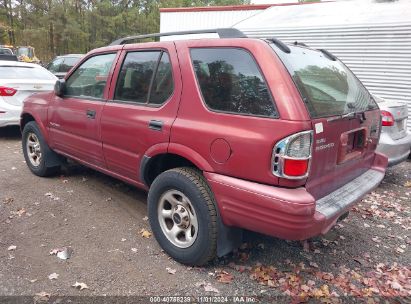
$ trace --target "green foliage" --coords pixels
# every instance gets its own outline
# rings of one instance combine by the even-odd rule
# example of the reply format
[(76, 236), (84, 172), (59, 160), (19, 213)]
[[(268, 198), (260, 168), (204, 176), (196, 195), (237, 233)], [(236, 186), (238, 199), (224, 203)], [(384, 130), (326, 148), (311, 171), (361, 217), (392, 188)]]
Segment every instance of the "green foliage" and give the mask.
[(159, 32), (159, 7), (179, 7), (225, 5), (235, 5), (248, 4), (249, 0), (105, 0), (0, 0), (0, 44), (30, 45), (36, 47), (36, 56), (43, 60), (47, 60), (57, 55), (71, 53), (85, 53), (94, 48), (107, 45), (114, 40), (120, 37), (142, 33)]

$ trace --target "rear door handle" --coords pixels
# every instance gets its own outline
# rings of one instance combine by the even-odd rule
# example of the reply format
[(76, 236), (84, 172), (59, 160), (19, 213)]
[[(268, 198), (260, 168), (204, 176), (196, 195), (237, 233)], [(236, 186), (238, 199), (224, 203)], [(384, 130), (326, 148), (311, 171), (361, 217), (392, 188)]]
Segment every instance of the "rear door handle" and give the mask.
[(96, 111), (94, 110), (88, 110), (86, 111), (87, 117), (87, 118), (94, 119), (95, 119), (96, 113)]
[(161, 131), (164, 123), (162, 122), (164, 121), (154, 120), (150, 120), (149, 124), (149, 128), (153, 130), (160, 131)]

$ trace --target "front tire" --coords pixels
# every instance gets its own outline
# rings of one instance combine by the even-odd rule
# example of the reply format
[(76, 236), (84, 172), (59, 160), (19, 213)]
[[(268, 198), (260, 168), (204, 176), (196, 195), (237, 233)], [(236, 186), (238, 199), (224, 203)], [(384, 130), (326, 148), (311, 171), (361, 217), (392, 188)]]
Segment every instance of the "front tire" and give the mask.
[(23, 152), (26, 163), (33, 174), (43, 177), (54, 175), (59, 172), (60, 166), (59, 161), (59, 156), (55, 152), (50, 149), (45, 140), (36, 122), (32, 121), (26, 124), (23, 130), (22, 137), (22, 144)]
[(173, 258), (177, 261), (184, 264), (200, 266), (205, 264), (214, 259), (216, 255), (217, 239), (217, 213), (212, 194), (210, 189), (201, 173), (194, 169), (190, 168), (175, 168), (162, 173), (156, 178), (150, 188), (148, 196), (148, 211), (151, 228), (160, 246)]

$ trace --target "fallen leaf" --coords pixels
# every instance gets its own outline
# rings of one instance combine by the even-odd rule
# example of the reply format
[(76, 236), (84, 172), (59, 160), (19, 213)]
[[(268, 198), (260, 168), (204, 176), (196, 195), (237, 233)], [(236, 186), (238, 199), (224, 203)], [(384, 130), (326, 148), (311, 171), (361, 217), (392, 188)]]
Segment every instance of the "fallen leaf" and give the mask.
[(59, 248), (51, 250), (49, 253), (51, 255), (55, 255), (59, 258), (65, 260), (71, 258), (71, 257), (73, 253), (73, 249), (70, 247), (62, 247), (64, 248)]
[(143, 217), (143, 221), (147, 221), (148, 220), (148, 216), (144, 216), (146, 217)]
[(49, 295), (51, 294), (43, 291), (39, 293), (36, 293), (35, 296), (39, 298), (36, 300), (43, 302), (47, 302), (49, 299), (51, 295)]
[(9, 251), (13, 251), (16, 250), (17, 246), (13, 245), (9, 246), (7, 250)]
[(391, 284), (390, 284), (392, 288), (398, 290), (402, 289), (402, 286), (397, 282), (391, 282)]
[(404, 183), (404, 187), (411, 187), (411, 181), (408, 181)]
[(373, 241), (377, 243), (380, 243), (381, 241), (378, 236), (376, 236), (372, 238)]
[(140, 233), (142, 237), (146, 238), (150, 238), (152, 234), (147, 230), (143, 228), (144, 229), (141, 229), (139, 233)]
[(207, 283), (204, 287), (204, 289), (206, 292), (210, 292), (219, 293), (219, 290), (211, 285), (211, 283)]
[(397, 247), (396, 250), (397, 253), (404, 253), (404, 249), (400, 248), (401, 247)]
[(39, 280), (37, 279), (33, 279), (28, 281), (31, 283), (34, 283)]
[(310, 287), (304, 284), (305, 285), (301, 285), (301, 290), (305, 291), (303, 292), (308, 292), (310, 289)]
[(85, 289), (89, 289), (89, 288), (85, 283), (81, 283), (76, 281), (77, 282), (73, 285), (72, 286), (72, 287), (77, 288), (81, 290)]
[(314, 263), (315, 262), (310, 262), (309, 265), (316, 268), (319, 268), (318, 264)]
[(26, 212), (25, 208), (21, 208), (17, 210), (16, 214), (20, 217), (25, 213), (26, 213)]
[(53, 273), (48, 276), (49, 280), (57, 279), (59, 276), (59, 274), (55, 273)]
[(217, 281), (219, 281), (221, 283), (225, 283), (227, 284), (232, 282), (234, 277), (232, 275), (225, 271), (223, 271), (217, 274)]
[(9, 204), (13, 202), (14, 200), (14, 199), (10, 197), (5, 197), (7, 198), (3, 199), (3, 203), (5, 204)]
[(132, 253), (133, 252), (137, 252), (138, 251), (137, 248), (131, 248)]
[(174, 275), (176, 273), (176, 269), (173, 269), (169, 267), (166, 268), (166, 269), (168, 273)]
[(127, 239), (123, 238), (122, 237), (121, 242), (125, 242), (126, 240)]

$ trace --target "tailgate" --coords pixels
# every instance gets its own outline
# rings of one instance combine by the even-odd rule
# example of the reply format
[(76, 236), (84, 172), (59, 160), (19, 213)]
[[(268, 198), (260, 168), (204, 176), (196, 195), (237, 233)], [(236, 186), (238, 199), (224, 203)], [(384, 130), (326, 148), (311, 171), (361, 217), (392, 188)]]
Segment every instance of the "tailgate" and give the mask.
[(355, 114), (350, 117), (341, 118), (341, 116), (324, 118), (313, 119), (314, 138), (310, 171), (306, 186), (307, 190), (317, 199), (322, 197), (328, 194), (367, 171), (372, 165), (374, 158), (374, 152), (378, 143), (380, 128), (380, 114), (379, 110), (373, 110)]

